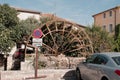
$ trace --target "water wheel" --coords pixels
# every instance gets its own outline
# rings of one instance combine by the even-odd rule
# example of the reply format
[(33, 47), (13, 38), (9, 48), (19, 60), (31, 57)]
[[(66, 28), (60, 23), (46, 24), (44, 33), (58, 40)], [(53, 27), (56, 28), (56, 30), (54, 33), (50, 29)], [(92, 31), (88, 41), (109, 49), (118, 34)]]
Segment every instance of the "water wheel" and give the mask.
[(90, 39), (89, 38), (85, 31), (85, 27), (84, 27), (80, 25), (76, 24), (66, 21), (58, 21), (54, 20), (49, 22), (48, 22), (45, 24), (41, 25), (41, 27), (40, 27), (43, 32), (43, 43), (42, 50), (44, 54), (57, 55), (61, 54), (61, 53), (67, 56), (85, 56), (90, 54), (94, 51), (93, 50)]

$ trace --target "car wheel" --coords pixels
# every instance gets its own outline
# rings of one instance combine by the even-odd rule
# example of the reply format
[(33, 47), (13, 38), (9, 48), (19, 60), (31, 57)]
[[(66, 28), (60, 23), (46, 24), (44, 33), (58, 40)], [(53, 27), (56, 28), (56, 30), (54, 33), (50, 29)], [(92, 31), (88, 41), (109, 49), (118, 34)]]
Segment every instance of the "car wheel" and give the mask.
[(108, 78), (104, 77), (100, 80), (108, 80)]
[(76, 72), (76, 76), (77, 80), (82, 80), (80, 72), (81, 71), (77, 69)]

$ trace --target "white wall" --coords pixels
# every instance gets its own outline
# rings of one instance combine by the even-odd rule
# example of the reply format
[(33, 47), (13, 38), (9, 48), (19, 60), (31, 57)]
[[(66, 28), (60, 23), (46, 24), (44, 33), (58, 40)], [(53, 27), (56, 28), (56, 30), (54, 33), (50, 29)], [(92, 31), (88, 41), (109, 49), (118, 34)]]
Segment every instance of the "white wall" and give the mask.
[(33, 17), (38, 20), (40, 19), (40, 14), (29, 13), (23, 12), (19, 12), (18, 17), (20, 20), (24, 20), (30, 17)]

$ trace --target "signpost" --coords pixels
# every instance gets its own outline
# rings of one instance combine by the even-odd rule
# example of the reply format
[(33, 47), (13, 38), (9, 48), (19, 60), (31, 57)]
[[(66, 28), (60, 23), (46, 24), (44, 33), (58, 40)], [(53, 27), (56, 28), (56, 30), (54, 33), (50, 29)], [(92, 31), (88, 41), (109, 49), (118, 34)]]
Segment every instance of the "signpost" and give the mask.
[(37, 75), (38, 63), (38, 47), (42, 46), (42, 35), (43, 35), (41, 30), (39, 29), (35, 29), (33, 32), (33, 44), (32, 45), (36, 47), (36, 51), (34, 52), (36, 52), (35, 65), (35, 78), (39, 77)]
[[(35, 29), (32, 34), (33, 39), (33, 43), (32, 46), (35, 47), (35, 51), (36, 55), (35, 60), (35, 78), (34, 76), (35, 80), (37, 78), (43, 78), (47, 76), (42, 76), (38, 77), (37, 73), (38, 65), (38, 47), (42, 46), (42, 38), (43, 34), (41, 30), (39, 29)], [(30, 79), (32, 78), (28, 78), (26, 79)]]

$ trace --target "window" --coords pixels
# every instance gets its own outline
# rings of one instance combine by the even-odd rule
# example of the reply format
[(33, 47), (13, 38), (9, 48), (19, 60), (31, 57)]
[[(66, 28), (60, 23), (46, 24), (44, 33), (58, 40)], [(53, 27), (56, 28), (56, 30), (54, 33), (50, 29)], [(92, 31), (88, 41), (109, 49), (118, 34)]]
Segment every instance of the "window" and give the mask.
[(109, 14), (109, 16), (112, 16), (112, 11), (110, 11)]
[(120, 7), (119, 9), (119, 14), (120, 12)]
[(86, 59), (87, 64), (88, 63), (93, 63), (93, 62), (97, 55), (93, 55), (89, 57)]
[(109, 32), (113, 32), (113, 25), (111, 24), (109, 24)]
[(109, 60), (105, 57), (101, 55), (99, 55), (94, 59), (93, 63), (96, 64), (102, 64), (102, 65), (107, 63), (108, 61)]
[(104, 25), (103, 28), (103, 30), (106, 30), (106, 25)]
[(103, 18), (106, 18), (106, 13), (104, 13), (103, 16)]
[(120, 56), (116, 57), (112, 57), (112, 58), (118, 66), (119, 64), (120, 66)]

